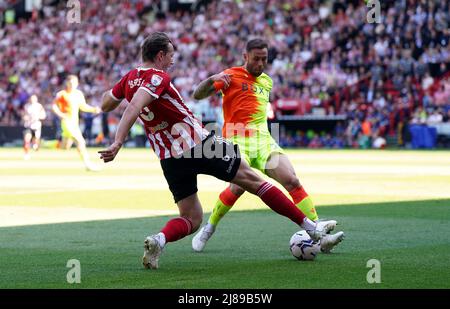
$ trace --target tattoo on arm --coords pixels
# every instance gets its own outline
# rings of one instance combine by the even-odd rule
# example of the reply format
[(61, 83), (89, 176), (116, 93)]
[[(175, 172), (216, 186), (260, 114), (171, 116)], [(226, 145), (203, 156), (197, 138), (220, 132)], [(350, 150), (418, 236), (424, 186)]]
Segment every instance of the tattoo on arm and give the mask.
[(194, 95), (193, 95), (196, 100), (200, 100), (210, 96), (215, 92), (214, 83), (212, 79), (210, 78), (207, 79), (203, 81), (199, 84), (194, 92)]

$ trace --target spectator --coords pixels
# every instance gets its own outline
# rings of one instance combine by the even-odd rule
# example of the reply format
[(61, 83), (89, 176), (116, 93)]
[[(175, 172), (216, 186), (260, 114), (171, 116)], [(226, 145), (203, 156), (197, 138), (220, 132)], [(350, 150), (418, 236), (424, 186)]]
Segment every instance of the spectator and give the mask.
[[(83, 21), (79, 24), (70, 24), (66, 21), (64, 1), (44, 1), (41, 13), (34, 19), (6, 24), (0, 28), (0, 124), (18, 125), (23, 104), (31, 93), (36, 93), (48, 112), (53, 97), (69, 73), (79, 74), (85, 95), (98, 100), (101, 93), (134, 65), (138, 58), (136, 43), (143, 39), (143, 33), (162, 30), (176, 38), (178, 67), (170, 73), (174, 83), (184, 97), (188, 98), (197, 83), (213, 73), (227, 67), (240, 64), (242, 45), (249, 37), (260, 36), (267, 38), (271, 46), (268, 73), (277, 85), (271, 95), (273, 103), (279, 99), (297, 99), (304, 107), (296, 109), (298, 114), (325, 109), (330, 114), (347, 115), (345, 140), (347, 146), (352, 147), (357, 143), (361, 120), (370, 116), (378, 131), (388, 119), (389, 129), (378, 134), (395, 134), (397, 126), (420, 106), (427, 108), (436, 105), (447, 111), (450, 104), (450, 82), (444, 78), (448, 72), (450, 60), (449, 3), (424, 1), (386, 1), (382, 7), (382, 24), (366, 24), (367, 8), (363, 1), (340, 1), (336, 11), (327, 1), (209, 1), (197, 11), (160, 12), (162, 6), (151, 0), (109, 2), (106, 6), (102, 0), (91, 0), (83, 5)], [(198, 105), (196, 113), (210, 119), (221, 117), (216, 107), (219, 98), (214, 97)], [(398, 98), (406, 98), (405, 103), (398, 107)], [(54, 123), (51, 112), (46, 124)], [(123, 105), (116, 113), (115, 117), (123, 111)]]

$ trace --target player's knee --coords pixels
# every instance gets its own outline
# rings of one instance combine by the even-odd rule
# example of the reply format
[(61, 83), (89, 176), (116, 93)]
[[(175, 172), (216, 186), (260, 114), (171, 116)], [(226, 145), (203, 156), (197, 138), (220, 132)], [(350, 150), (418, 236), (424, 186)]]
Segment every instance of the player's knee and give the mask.
[(264, 182), (264, 180), (254, 171), (249, 167), (245, 165), (239, 172), (237, 176), (233, 181), (236, 184), (243, 188), (244, 190), (249, 192), (255, 194), (259, 188)]

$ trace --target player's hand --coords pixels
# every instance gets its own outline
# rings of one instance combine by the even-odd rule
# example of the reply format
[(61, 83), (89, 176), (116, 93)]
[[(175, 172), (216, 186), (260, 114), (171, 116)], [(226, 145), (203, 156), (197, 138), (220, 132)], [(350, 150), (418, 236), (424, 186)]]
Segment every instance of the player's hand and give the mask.
[(223, 89), (227, 89), (230, 86), (231, 82), (232, 74), (229, 74), (222, 72), (221, 73), (211, 76), (212, 81), (215, 82), (222, 82), (223, 84)]
[(100, 107), (96, 106), (95, 109), (94, 115), (95, 113), (96, 115), (101, 113), (102, 111)]
[(111, 145), (105, 150), (98, 151), (98, 152), (100, 155), (100, 159), (101, 159), (106, 163), (114, 160), (115, 157), (119, 151), (122, 146), (122, 144), (118, 142), (115, 142)]

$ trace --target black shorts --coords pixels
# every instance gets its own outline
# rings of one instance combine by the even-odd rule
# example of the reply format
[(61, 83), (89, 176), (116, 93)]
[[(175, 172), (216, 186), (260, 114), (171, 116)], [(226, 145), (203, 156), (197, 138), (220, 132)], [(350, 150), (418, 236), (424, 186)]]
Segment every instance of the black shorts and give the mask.
[(197, 174), (203, 174), (210, 175), (229, 183), (235, 176), (240, 166), (241, 159), (238, 145), (232, 143), (211, 133), (204, 141), (191, 149), (178, 158), (170, 158), (161, 160), (161, 165), (166, 179), (169, 185), (169, 188), (173, 195), (175, 203), (197, 192)]

